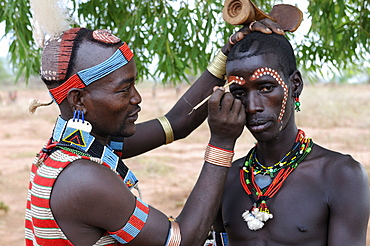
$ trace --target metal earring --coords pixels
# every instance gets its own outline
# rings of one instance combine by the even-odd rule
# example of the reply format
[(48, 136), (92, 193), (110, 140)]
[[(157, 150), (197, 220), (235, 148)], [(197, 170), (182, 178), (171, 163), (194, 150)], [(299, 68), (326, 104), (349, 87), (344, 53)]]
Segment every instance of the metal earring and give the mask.
[(299, 100), (299, 97), (294, 97), (295, 101), (294, 105), (295, 103), (295, 111), (298, 112), (302, 110), (300, 108), (301, 104)]
[(88, 133), (90, 133), (92, 129), (92, 125), (87, 121), (84, 118), (84, 112), (80, 110), (75, 110), (74, 113), (73, 118), (68, 121), (67, 126), (68, 127), (73, 128), (84, 131)]

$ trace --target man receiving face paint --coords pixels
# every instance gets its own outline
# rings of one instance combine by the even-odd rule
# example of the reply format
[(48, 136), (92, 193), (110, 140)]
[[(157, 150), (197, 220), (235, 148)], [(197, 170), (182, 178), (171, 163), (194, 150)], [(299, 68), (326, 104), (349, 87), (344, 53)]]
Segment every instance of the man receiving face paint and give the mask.
[(300, 110), (299, 97), (303, 88), (302, 76), (296, 67), (295, 57), (291, 45), (284, 36), (272, 34), (252, 33), (232, 48), (228, 57), (226, 70), (229, 81), (240, 81), (229, 86), (235, 98), (240, 99), (246, 110), (246, 126), (258, 142), (245, 157), (235, 161), (228, 175), (220, 211), (214, 224), (216, 245), (242, 246), (251, 245), (317, 245), (365, 245), (369, 210), (369, 194), (368, 177), (363, 167), (350, 156), (331, 151), (315, 144), (312, 139), (296, 126), (294, 112)]
[[(220, 202), (220, 197), (233, 156), (234, 143), (241, 133), (245, 123), (245, 110), (240, 100), (236, 99), (222, 87), (215, 90), (207, 105), (196, 110), (192, 115), (187, 115), (193, 106), (212, 92), (213, 87), (224, 85), (225, 63), (230, 47), (252, 31), (259, 31), (283, 33), (276, 23), (269, 20), (261, 20), (233, 35), (200, 77), (166, 115), (159, 118), (136, 124), (140, 110), (141, 97), (135, 86), (137, 71), (133, 53), (127, 44), (107, 30), (93, 30), (76, 27), (54, 35), (45, 43), (42, 56), (41, 78), (45, 83), (54, 102), (58, 105), (60, 113), (50, 138), (36, 157), (31, 169), (25, 223), (25, 233), (26, 245), (120, 245), (157, 246), (203, 245), (215, 216)], [(160, 146), (185, 137), (205, 120), (208, 112), (209, 117), (208, 121), (211, 131), (211, 137), (205, 151), (203, 168), (196, 184), (179, 216), (170, 219), (161, 212), (147, 204), (139, 197), (134, 196), (129, 189), (137, 187), (138, 181), (122, 160), (145, 152)]]

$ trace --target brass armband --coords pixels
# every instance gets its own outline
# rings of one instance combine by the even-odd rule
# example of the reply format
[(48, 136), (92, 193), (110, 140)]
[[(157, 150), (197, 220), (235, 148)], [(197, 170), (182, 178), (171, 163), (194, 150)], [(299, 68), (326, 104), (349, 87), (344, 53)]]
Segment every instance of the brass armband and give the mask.
[(214, 58), (212, 62), (207, 66), (207, 70), (213, 75), (218, 78), (223, 79), (226, 73), (226, 64), (227, 56), (220, 50)]
[(157, 119), (160, 123), (164, 131), (166, 140), (165, 144), (168, 144), (173, 142), (174, 140), (174, 134), (171, 125), (169, 121), (165, 116), (160, 116), (162, 117), (158, 117)]

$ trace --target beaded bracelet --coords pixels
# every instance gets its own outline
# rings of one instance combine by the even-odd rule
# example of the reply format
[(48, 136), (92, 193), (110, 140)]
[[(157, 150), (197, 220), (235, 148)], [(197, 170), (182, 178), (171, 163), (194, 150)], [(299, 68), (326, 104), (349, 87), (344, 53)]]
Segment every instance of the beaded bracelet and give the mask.
[(165, 116), (162, 116), (157, 118), (161, 125), (164, 131), (166, 140), (166, 144), (172, 143), (174, 140), (174, 135), (173, 130), (169, 121)]
[(214, 165), (225, 167), (231, 167), (232, 160), (234, 155), (234, 151), (224, 149), (208, 144), (206, 148), (205, 157), (204, 156), (204, 161)]
[(181, 243), (181, 233), (179, 225), (176, 221), (170, 221), (171, 225), (171, 226), (167, 242), (166, 242), (165, 246), (179, 246)]
[(227, 56), (220, 50), (214, 58), (212, 62), (207, 66), (207, 70), (213, 75), (218, 78), (223, 79), (225, 74), (226, 74), (226, 64)]

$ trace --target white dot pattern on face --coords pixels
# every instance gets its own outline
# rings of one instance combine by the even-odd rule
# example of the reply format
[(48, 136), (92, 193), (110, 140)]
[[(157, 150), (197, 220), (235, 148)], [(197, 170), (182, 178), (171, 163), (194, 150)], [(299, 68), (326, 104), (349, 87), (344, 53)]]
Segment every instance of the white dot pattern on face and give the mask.
[(286, 107), (286, 105), (288, 97), (288, 87), (285, 83), (281, 78), (279, 74), (273, 69), (272, 68), (264, 67), (265, 68), (260, 68), (255, 71), (251, 77), (250, 81), (251, 80), (252, 81), (259, 78), (260, 77), (266, 75), (272, 76), (282, 87), (284, 91), (284, 97), (282, 101), (282, 106), (279, 114), (278, 121), (279, 122), (281, 121), (284, 115)]
[(243, 77), (239, 76), (229, 76), (228, 79), (228, 84), (235, 83), (241, 85), (243, 85), (245, 83), (245, 79)]

